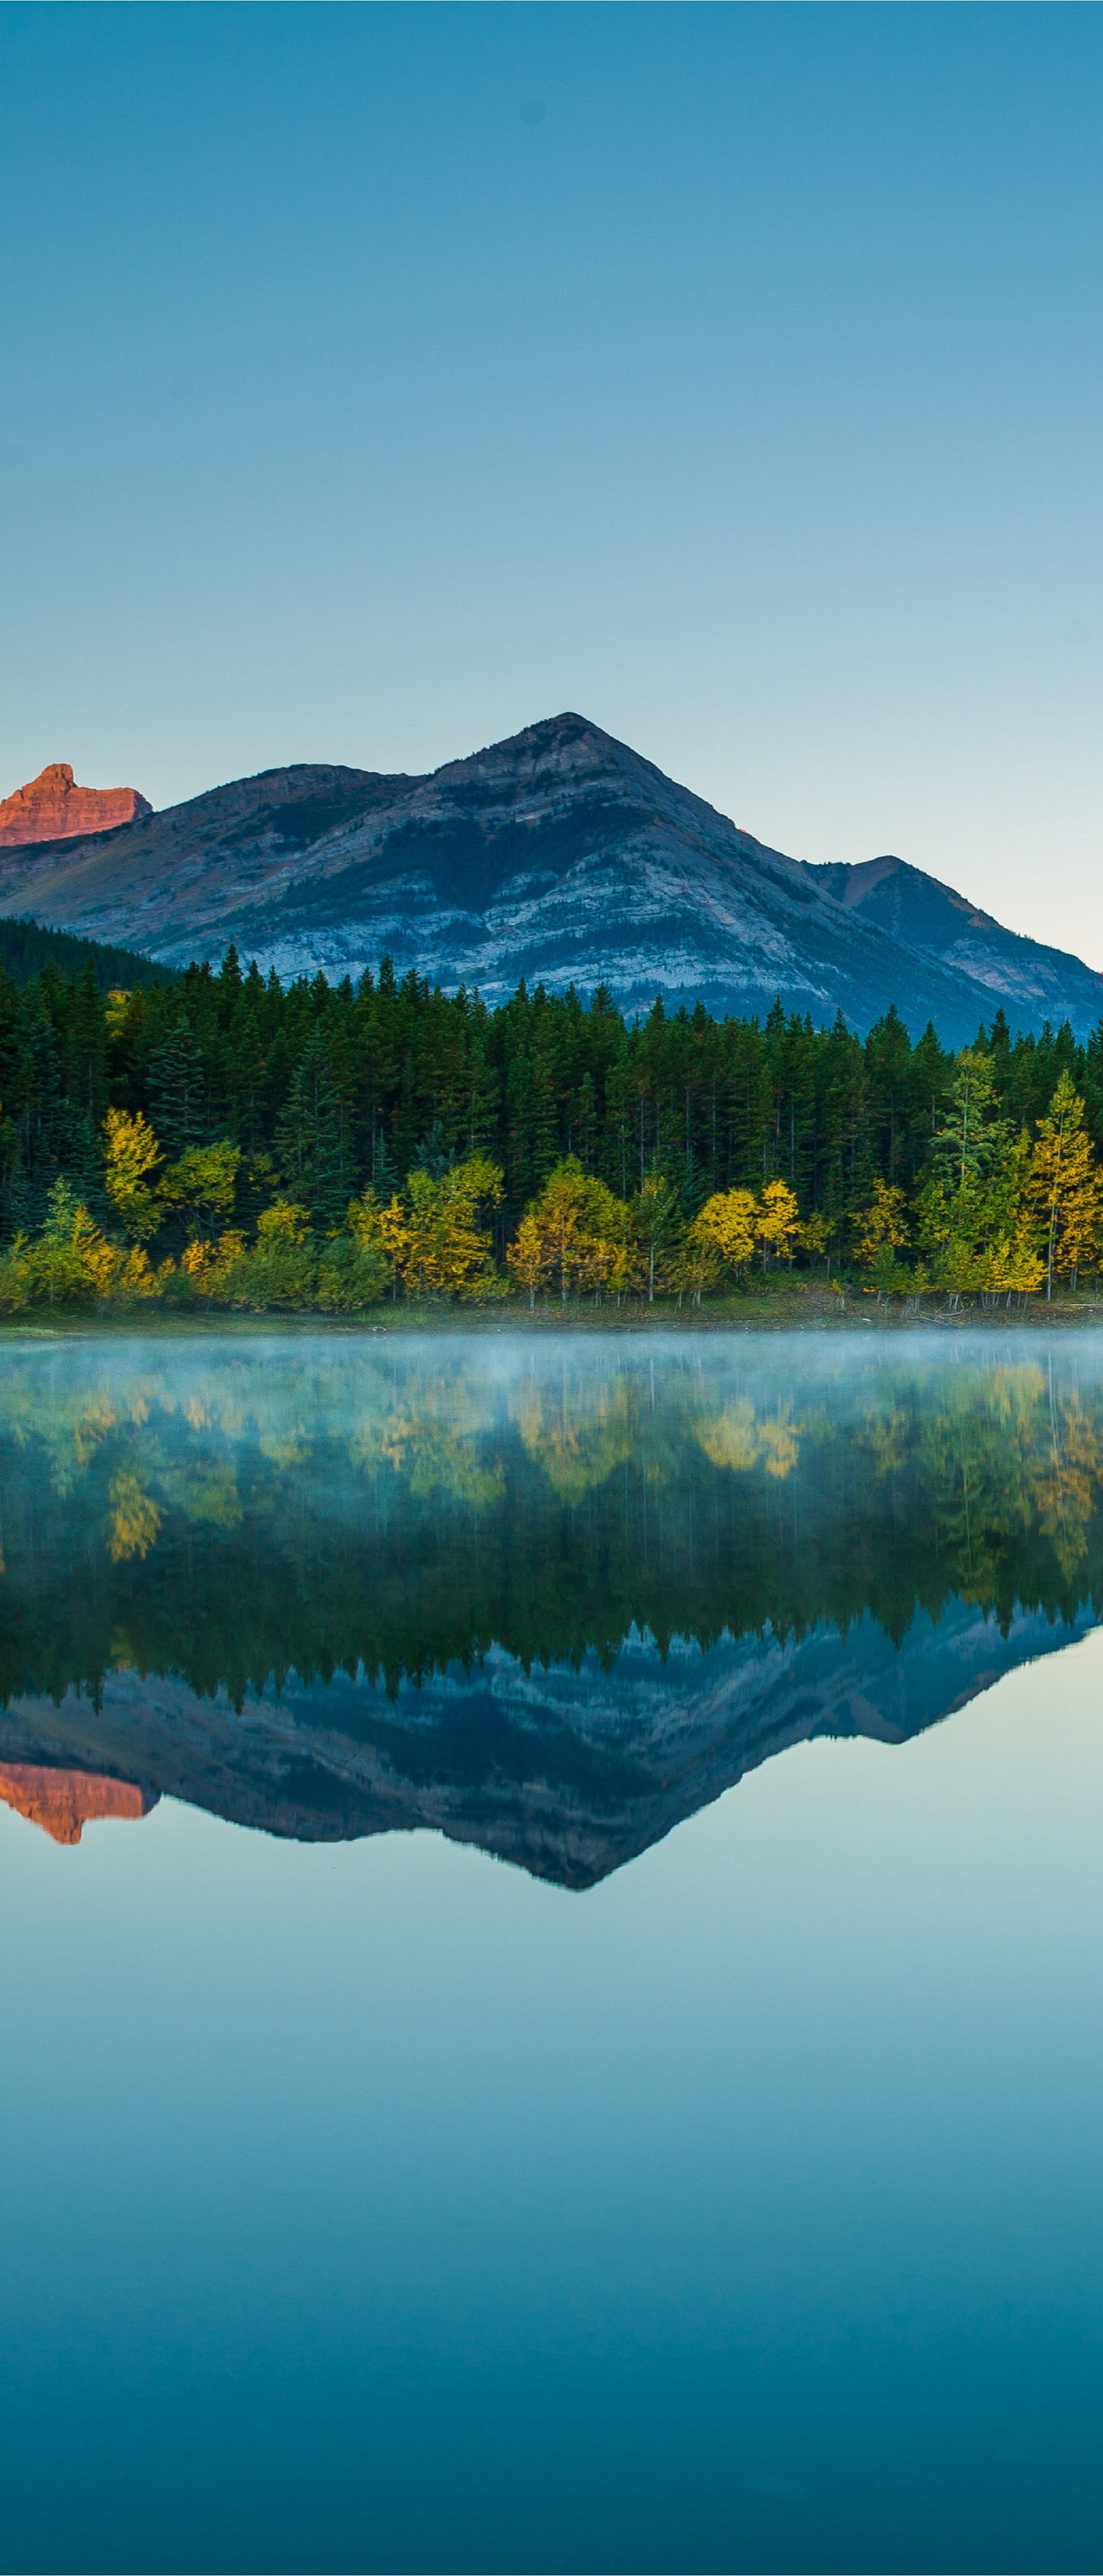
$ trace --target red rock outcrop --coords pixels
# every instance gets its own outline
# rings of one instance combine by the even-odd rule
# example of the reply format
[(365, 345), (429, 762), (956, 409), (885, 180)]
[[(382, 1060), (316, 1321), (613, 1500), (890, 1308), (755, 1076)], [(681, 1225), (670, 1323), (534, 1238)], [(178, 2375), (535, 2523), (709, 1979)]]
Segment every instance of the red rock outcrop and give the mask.
[(0, 802), (0, 847), (11, 847), (92, 834), (116, 827), (153, 812), (149, 801), (132, 788), (98, 789), (76, 786), (70, 765), (53, 762), (37, 778)]
[(139, 1819), (157, 1802), (134, 1783), (74, 1770), (0, 1763), (0, 1799), (50, 1835), (56, 1842), (72, 1845), (80, 1842), (83, 1824), (104, 1818)]

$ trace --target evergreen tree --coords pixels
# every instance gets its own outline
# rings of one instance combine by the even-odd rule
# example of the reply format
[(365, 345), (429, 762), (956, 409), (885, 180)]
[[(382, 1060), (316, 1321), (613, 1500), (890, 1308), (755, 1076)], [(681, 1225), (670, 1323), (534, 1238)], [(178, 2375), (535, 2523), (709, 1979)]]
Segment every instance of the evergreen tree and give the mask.
[(200, 1050), (187, 1016), (179, 1015), (150, 1055), (146, 1087), (151, 1122), (167, 1154), (174, 1160), (189, 1146), (201, 1141), (203, 1133), (203, 1069)]

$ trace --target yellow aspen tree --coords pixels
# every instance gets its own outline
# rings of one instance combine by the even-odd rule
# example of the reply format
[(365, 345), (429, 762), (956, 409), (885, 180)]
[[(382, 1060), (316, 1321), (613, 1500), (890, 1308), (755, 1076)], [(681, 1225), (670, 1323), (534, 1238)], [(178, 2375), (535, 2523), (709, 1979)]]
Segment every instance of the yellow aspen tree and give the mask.
[(485, 1213), (500, 1204), (503, 1194), (503, 1172), (485, 1156), (475, 1154), (444, 1175), (439, 1186), (443, 1194), (445, 1219), (443, 1252), (446, 1293), (460, 1298), (493, 1296), (505, 1293), (505, 1285), (494, 1265), (491, 1231), (485, 1222)]
[(799, 1208), (795, 1192), (780, 1178), (767, 1183), (760, 1195), (756, 1215), (755, 1229), (757, 1240), (763, 1245), (763, 1267), (766, 1262), (767, 1252), (772, 1250), (775, 1258), (791, 1260), (794, 1246), (800, 1230)]
[(549, 1268), (549, 1254), (539, 1225), (532, 1212), (528, 1210), (522, 1218), (515, 1239), (506, 1249), (506, 1263), (511, 1275), (528, 1294), (530, 1310), (534, 1308), (537, 1289), (543, 1284)]
[(588, 1240), (585, 1177), (580, 1165), (570, 1159), (554, 1169), (530, 1213), (543, 1249), (545, 1262), (551, 1274), (558, 1274), (561, 1299), (564, 1304), (571, 1289), (579, 1285), (587, 1262)]
[(1084, 1123), (1084, 1103), (1066, 1070), (1061, 1076), (1031, 1152), (1026, 1181), (1025, 1199), (1035, 1224), (1038, 1247), (1044, 1266), (1047, 1299), (1052, 1297), (1054, 1275), (1067, 1275), (1074, 1284), (1078, 1270), (1097, 1247), (1103, 1199), (1103, 1182)]
[(143, 1246), (136, 1244), (125, 1255), (120, 1251), (113, 1251), (113, 1267), (102, 1293), (109, 1299), (128, 1303), (136, 1299), (147, 1300), (162, 1296), (176, 1275), (176, 1263), (169, 1257), (154, 1268)]
[(983, 1291), (995, 1294), (1030, 1293), (1037, 1291), (1046, 1275), (1046, 1263), (1037, 1250), (1025, 1223), (1020, 1223), (1014, 1232), (998, 1236), (988, 1247), (979, 1283)]
[(394, 1201), (383, 1217), (386, 1245), (408, 1291), (414, 1295), (472, 1297), (502, 1294), (504, 1285), (493, 1265), (491, 1233), (482, 1220), (482, 1211), (501, 1202), (504, 1181), (500, 1169), (483, 1156), (472, 1156), (437, 1178), (421, 1169), (410, 1173), (404, 1202)]
[(753, 1258), (756, 1235), (756, 1203), (752, 1192), (740, 1187), (711, 1196), (703, 1205), (689, 1230), (687, 1246), (714, 1251), (725, 1268), (737, 1272), (747, 1267)]
[(236, 1229), (222, 1232), (217, 1242), (201, 1239), (193, 1240), (181, 1254), (180, 1269), (195, 1291), (216, 1298), (224, 1292), (232, 1274), (246, 1257), (246, 1237), (243, 1231)]
[(520, 1263), (532, 1272), (531, 1296), (539, 1283), (557, 1278), (563, 1304), (570, 1293), (588, 1287), (597, 1291), (610, 1284), (621, 1292), (633, 1282), (637, 1268), (629, 1209), (599, 1179), (585, 1173), (575, 1158), (569, 1158), (556, 1167), (519, 1227), (513, 1259), (507, 1250), (507, 1263), (522, 1285), (528, 1284)]
[(141, 1111), (133, 1114), (109, 1107), (104, 1121), (105, 1159), (105, 1190), (124, 1230), (135, 1241), (144, 1241), (156, 1232), (164, 1213), (150, 1185), (150, 1176), (163, 1159), (160, 1143)]
[(870, 1290), (886, 1290), (898, 1284), (903, 1274), (897, 1255), (909, 1243), (905, 1192), (879, 1179), (874, 1184), (873, 1203), (855, 1218), (854, 1257), (859, 1267), (869, 1272)]

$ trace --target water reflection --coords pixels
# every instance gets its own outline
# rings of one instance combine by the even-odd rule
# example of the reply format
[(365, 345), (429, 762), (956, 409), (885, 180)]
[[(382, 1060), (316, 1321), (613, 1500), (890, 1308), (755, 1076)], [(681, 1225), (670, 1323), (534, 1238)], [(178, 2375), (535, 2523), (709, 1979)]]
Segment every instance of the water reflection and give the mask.
[(134, 1783), (75, 1770), (3, 1762), (0, 1766), (0, 1800), (42, 1829), (56, 1842), (73, 1845), (81, 1840), (84, 1824), (104, 1818), (140, 1820), (156, 1802), (157, 1792), (147, 1793)]
[(570, 1885), (591, 1884), (784, 1745), (824, 1731), (903, 1739), (951, 1711), (1016, 1662), (1063, 1645), (1096, 1620), (1103, 1591), (1103, 1343), (767, 1338), (557, 1340), (232, 1336), (6, 1340), (0, 1396), (0, 1796), (69, 1840), (96, 1814), (141, 1814), (164, 1791), (250, 1824), (314, 1840), (430, 1823)]

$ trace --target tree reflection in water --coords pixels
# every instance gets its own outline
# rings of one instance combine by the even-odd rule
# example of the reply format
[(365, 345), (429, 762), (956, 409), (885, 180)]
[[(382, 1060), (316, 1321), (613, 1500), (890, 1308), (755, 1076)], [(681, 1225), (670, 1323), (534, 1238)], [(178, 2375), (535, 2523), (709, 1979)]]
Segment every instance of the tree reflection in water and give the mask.
[(7, 1339), (0, 1402), (2, 1756), (102, 1769), (292, 1833), (360, 1833), (391, 1823), (436, 1822), (581, 1884), (783, 1744), (816, 1731), (914, 1732), (1015, 1661), (1064, 1642), (1097, 1618), (1103, 1581), (1103, 1342), (909, 1337), (524, 1338), (256, 1336)]

